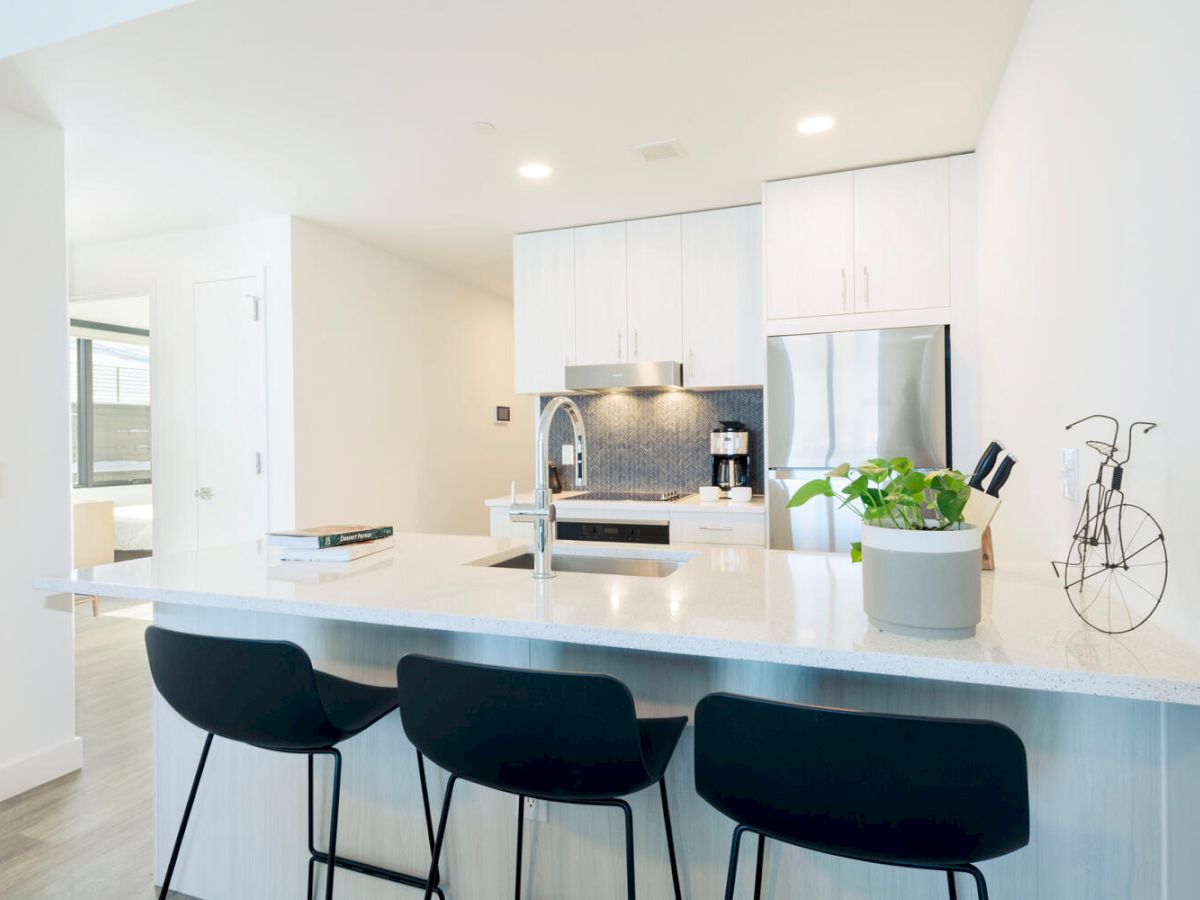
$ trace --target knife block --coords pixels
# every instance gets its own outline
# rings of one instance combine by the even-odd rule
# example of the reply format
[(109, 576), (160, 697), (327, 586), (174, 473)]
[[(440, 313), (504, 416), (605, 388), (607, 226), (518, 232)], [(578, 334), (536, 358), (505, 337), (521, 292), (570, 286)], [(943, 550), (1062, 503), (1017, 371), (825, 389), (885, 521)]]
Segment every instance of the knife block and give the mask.
[(995, 567), (995, 563), (993, 551), (992, 536), (990, 524), (984, 530), (981, 540), (982, 549), (981, 556), (981, 567), (983, 571), (994, 571)]
[(963, 514), (967, 523), (984, 530), (981, 538), (982, 554), (981, 568), (985, 571), (994, 571), (995, 565), (990, 524), (1000, 504), (1000, 500), (979, 490), (972, 488), (970, 497)]

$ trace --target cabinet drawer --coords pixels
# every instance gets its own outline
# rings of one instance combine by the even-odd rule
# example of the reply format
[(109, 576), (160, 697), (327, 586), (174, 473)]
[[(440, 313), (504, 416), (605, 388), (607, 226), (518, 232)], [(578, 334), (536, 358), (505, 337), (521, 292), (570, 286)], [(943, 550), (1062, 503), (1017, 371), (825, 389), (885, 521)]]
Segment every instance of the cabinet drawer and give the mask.
[(670, 543), (714, 543), (719, 544), (765, 546), (765, 516), (737, 513), (672, 513), (670, 517)]

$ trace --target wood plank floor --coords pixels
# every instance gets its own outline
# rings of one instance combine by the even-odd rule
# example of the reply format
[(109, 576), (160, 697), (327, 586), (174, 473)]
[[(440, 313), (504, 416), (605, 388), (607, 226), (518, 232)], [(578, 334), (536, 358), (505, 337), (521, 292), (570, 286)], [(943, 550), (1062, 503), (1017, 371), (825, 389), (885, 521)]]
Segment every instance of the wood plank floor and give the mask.
[[(0, 896), (6, 900), (146, 900), (156, 897), (152, 875), (152, 759), (151, 686), (142, 637), (148, 621), (130, 616), (137, 604), (101, 601), (102, 616), (92, 618), (90, 603), (76, 608), (77, 731), (84, 738), (85, 768), (0, 804)], [(188, 900), (184, 894), (171, 893), (176, 900)]]

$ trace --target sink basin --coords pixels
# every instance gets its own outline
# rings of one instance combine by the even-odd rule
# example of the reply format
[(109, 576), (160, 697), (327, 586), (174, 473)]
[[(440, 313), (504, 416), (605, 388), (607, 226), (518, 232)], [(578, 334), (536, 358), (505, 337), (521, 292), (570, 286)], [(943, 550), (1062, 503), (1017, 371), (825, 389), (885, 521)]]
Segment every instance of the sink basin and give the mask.
[[(641, 558), (555, 553), (552, 559), (552, 567), (555, 572), (589, 573), (660, 578), (668, 576), (680, 568), (687, 561), (670, 558)], [(534, 553), (525, 552), (499, 559), (489, 558), (472, 564), (490, 567), (525, 570), (532, 572), (534, 565)]]

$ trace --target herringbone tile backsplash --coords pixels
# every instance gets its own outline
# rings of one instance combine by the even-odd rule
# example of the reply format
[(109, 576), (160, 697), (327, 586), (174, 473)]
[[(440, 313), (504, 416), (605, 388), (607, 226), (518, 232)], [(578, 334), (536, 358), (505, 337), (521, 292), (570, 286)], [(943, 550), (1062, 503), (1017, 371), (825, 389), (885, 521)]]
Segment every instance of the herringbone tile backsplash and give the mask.
[[(763, 493), (763, 396), (761, 390), (624, 392), (573, 397), (580, 409), (588, 437), (589, 467), (589, 488), (616, 490), (678, 490), (690, 493), (711, 482), (710, 432), (724, 419), (743, 422), (751, 434), (751, 483), (755, 493)], [(560, 445), (573, 443), (568, 418), (560, 412), (551, 431), (550, 451), (553, 462), (560, 462)], [(572, 489), (574, 470), (560, 465), (564, 489)]]

